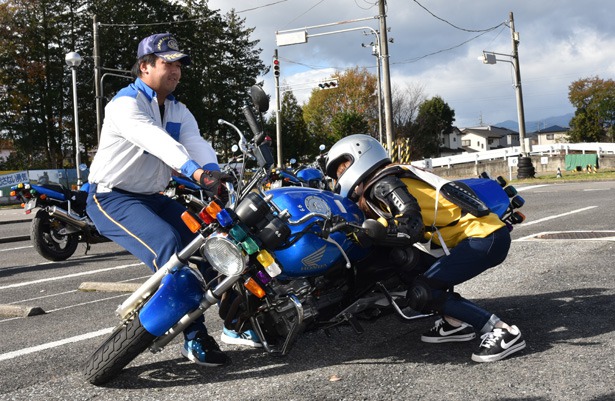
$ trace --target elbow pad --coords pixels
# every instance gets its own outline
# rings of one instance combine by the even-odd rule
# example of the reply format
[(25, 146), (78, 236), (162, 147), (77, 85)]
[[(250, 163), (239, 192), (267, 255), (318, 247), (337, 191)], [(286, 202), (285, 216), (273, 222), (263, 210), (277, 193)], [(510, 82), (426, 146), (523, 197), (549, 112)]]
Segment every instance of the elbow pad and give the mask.
[(422, 218), (420, 206), (417, 201), (409, 192), (405, 184), (398, 177), (390, 175), (384, 178), (374, 185), (372, 193), (375, 198), (384, 204), (388, 205), (395, 219), (397, 232), (409, 236), (412, 242), (417, 242), (423, 239), (424, 233), (424, 224)]

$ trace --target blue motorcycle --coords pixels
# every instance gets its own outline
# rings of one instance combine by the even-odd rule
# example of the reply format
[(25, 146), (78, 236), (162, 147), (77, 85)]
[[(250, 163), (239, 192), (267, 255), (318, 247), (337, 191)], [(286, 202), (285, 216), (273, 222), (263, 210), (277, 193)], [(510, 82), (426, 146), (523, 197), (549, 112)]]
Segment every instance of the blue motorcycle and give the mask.
[(79, 190), (71, 190), (59, 184), (43, 183), (37, 184), (21, 183), (12, 187), (12, 195), (18, 197), (22, 200), (26, 215), (30, 214), (35, 208), (39, 208), (32, 220), (30, 234), (32, 243), (36, 251), (45, 258), (52, 261), (60, 261), (65, 260), (72, 256), (76, 250), (79, 242), (85, 242), (88, 250), (91, 244), (109, 241), (106, 237), (101, 235), (87, 215), (85, 210), (89, 184), (85, 183)]
[[(273, 160), (269, 145), (258, 132), (249, 144), (238, 129), (225, 121), (220, 122), (235, 128), (240, 135), (246, 159), (257, 159), (259, 167), (249, 182), (237, 189), (228, 183), (229, 201), (225, 206), (211, 200), (197, 215), (185, 212), (183, 221), (196, 232), (194, 240), (163, 266), (117, 308), (116, 313), (122, 321), (104, 342), (88, 359), (84, 373), (87, 381), (97, 385), (104, 384), (118, 375), (126, 365), (146, 349), (158, 352), (212, 306), (217, 305), (226, 328), (242, 331), (249, 328), (257, 332), (265, 350), (268, 354), (286, 355), (300, 334), (307, 330), (326, 329), (345, 324), (361, 334), (360, 318), (375, 318), (385, 311), (395, 311), (407, 321), (424, 316), (409, 314), (404, 308), (406, 284), (417, 274), (420, 263), (419, 250), (406, 256), (405, 263), (397, 264), (383, 258), (378, 250), (356, 239), (361, 237), (379, 239), (387, 232), (380, 223), (366, 218), (355, 203), (332, 192), (308, 187), (284, 187), (262, 192), (262, 182), (267, 179)], [(513, 204), (514, 189), (506, 190), (495, 180), (481, 178), (468, 181), (490, 208), (512, 225), (511, 215), (520, 216), (514, 208), (522, 204), (521, 197)], [(204, 258), (218, 276), (207, 282), (199, 271), (187, 262)]]

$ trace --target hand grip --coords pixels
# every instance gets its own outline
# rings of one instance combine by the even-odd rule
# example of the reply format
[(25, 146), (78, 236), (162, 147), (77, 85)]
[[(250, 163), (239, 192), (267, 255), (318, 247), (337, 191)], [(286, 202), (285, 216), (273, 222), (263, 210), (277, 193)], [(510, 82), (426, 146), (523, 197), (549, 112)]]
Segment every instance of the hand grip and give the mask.
[(256, 119), (250, 107), (246, 105), (244, 106), (243, 106), (242, 110), (245, 116), (249, 126), (255, 136), (258, 136), (260, 132)]

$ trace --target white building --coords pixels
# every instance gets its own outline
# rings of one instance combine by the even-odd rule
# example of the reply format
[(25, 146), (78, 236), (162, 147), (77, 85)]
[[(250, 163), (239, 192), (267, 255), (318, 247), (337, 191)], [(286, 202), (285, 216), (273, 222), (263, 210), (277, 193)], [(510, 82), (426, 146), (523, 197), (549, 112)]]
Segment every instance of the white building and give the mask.
[(476, 127), (465, 128), (461, 130), (461, 147), (468, 152), (477, 152), (515, 146), (520, 146), (519, 133), (506, 128), (493, 126), (480, 126)]

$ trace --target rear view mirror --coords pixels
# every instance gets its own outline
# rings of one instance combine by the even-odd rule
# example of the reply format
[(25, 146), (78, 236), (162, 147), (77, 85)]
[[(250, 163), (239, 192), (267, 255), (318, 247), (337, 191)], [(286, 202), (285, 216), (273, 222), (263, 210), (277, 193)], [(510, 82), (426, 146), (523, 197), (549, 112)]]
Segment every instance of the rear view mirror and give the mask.
[(264, 91), (261, 86), (257, 85), (253, 85), (250, 89), (250, 95), (254, 106), (259, 113), (265, 113), (269, 108), (269, 97)]

